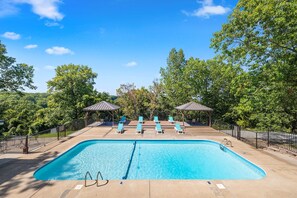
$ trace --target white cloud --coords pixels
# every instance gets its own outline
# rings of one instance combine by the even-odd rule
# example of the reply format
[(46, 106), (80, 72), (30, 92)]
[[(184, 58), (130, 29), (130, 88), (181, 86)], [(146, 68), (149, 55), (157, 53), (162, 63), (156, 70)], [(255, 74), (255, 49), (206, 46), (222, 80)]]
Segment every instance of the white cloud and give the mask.
[(58, 4), (62, 3), (62, 0), (3, 0), (5, 1), (0, 3), (0, 14), (2, 11), (9, 12), (1, 15), (8, 15), (11, 13), (15, 13), (18, 11), (17, 6), (17, 4), (28, 4), (32, 6), (32, 12), (38, 15), (42, 18), (46, 18), (51, 19), (57, 21), (61, 20), (65, 17), (64, 16), (63, 14), (59, 12), (58, 5)]
[(2, 36), (2, 37), (13, 40), (17, 40), (21, 38), (21, 35), (14, 32), (6, 32), (0, 36)]
[(138, 65), (139, 64), (135, 61), (130, 61), (132, 62), (128, 62), (128, 63), (124, 65), (127, 67), (134, 67)]
[(197, 2), (203, 6), (196, 10), (195, 10), (192, 12), (182, 11), (185, 15), (189, 16), (193, 16), (209, 18), (212, 15), (221, 15), (225, 14), (230, 11), (230, 8), (221, 6), (222, 5), (214, 5), (213, 0), (203, 0)]
[(46, 21), (45, 24), (45, 26), (50, 27), (60, 27), (58, 28), (62, 29), (65, 27), (63, 25), (57, 22)]
[(47, 65), (44, 67), (44, 69), (49, 70), (55, 70), (57, 68), (55, 66)]
[(60, 55), (69, 54), (73, 54), (75, 53), (70, 50), (70, 49), (62, 47), (56, 46), (54, 46), (54, 47), (46, 49), (45, 52), (51, 55)]
[(27, 45), (23, 48), (28, 49), (33, 49), (38, 47), (38, 45), (34, 44), (29, 44), (31, 45)]

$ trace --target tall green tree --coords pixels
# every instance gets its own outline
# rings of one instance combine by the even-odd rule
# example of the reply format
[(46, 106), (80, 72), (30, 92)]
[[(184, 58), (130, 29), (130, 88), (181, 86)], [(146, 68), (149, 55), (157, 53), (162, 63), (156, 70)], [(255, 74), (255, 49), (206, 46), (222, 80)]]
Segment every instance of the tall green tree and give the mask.
[(152, 120), (154, 115), (158, 115), (158, 111), (160, 111), (161, 105), (161, 99), (164, 94), (163, 87), (161, 83), (160, 83), (158, 79), (155, 79), (152, 84), (153, 85), (149, 86), (149, 95), (148, 93), (149, 102), (147, 106), (148, 106), (149, 114), (149, 120)]
[(160, 78), (162, 85), (163, 83), (164, 92), (165, 96), (170, 107), (172, 109), (177, 106), (187, 102), (191, 99), (190, 94), (190, 87), (188, 87), (185, 83), (184, 74), (186, 63), (186, 62), (183, 50), (176, 51), (176, 49), (172, 49), (169, 54), (169, 56), (167, 60), (167, 66), (163, 68), (160, 69), (161, 79)]
[(32, 89), (36, 89), (36, 88), (33, 84), (33, 79), (34, 71), (33, 66), (27, 66), (29, 65), (23, 63), (17, 64), (16, 63), (16, 59), (12, 57), (10, 57), (6, 55), (7, 53), (5, 45), (3, 45), (0, 40), (0, 91), (13, 91), (15, 92), (24, 91), (25, 87)]
[(117, 90), (117, 95), (118, 97), (116, 101), (122, 108), (123, 113), (131, 119), (136, 119), (141, 115), (147, 117), (149, 117), (148, 113), (149, 99), (149, 91), (143, 87), (139, 88), (138, 90), (134, 84), (127, 83), (129, 84), (122, 84)]
[(233, 120), (226, 116), (230, 109), (233, 104), (236, 103), (236, 99), (232, 93), (231, 95), (231, 85), (234, 78), (241, 72), (240, 68), (237, 68), (229, 64), (226, 64), (218, 58), (211, 59), (206, 61), (198, 59), (190, 58), (187, 62), (186, 68), (184, 73), (185, 77), (185, 83), (191, 88), (190, 92), (193, 99), (195, 99), (199, 102), (214, 109), (214, 117), (219, 119), (226, 118), (229, 122)]
[(49, 97), (49, 102), (48, 104), (50, 108), (55, 109), (55, 112), (60, 112), (59, 115), (64, 118), (61, 120), (64, 122), (67, 120), (77, 119), (83, 116), (82, 113), (82, 109), (87, 106), (90, 95), (94, 95), (94, 89), (93, 85), (96, 83), (94, 81), (97, 76), (97, 74), (92, 71), (92, 69), (87, 66), (81, 65), (67, 64), (69, 65), (61, 65), (56, 68), (56, 76), (51, 80), (47, 82), (48, 86), (48, 91), (51, 95)]
[(121, 84), (119, 88), (116, 91), (118, 97), (116, 101), (122, 108), (123, 106), (123, 110), (122, 110), (125, 115), (131, 118), (135, 118), (137, 115), (137, 104), (135, 92), (136, 88), (137, 87), (133, 84), (128, 83), (126, 84)]
[[(296, 66), (297, 60), (297, 0), (288, 1), (272, 0), (268, 1), (256, 0), (252, 1), (246, 0), (239, 0), (239, 1), (233, 12), (229, 17), (228, 23), (224, 24), (221, 30), (214, 34), (211, 46), (224, 57), (224, 60), (234, 64), (237, 64), (246, 69), (248, 73), (248, 77), (238, 78), (242, 85), (234, 87), (235, 93), (240, 93), (240, 102), (238, 106), (234, 106), (234, 114), (239, 116), (241, 124), (246, 123), (243, 125), (263, 126), (267, 125), (276, 126), (287, 127), (294, 131), (297, 127), (297, 104), (296, 100), (297, 94), (297, 82), (296, 78), (297, 74)], [(248, 81), (241, 81), (246, 78)], [(255, 116), (250, 112), (255, 112)]]

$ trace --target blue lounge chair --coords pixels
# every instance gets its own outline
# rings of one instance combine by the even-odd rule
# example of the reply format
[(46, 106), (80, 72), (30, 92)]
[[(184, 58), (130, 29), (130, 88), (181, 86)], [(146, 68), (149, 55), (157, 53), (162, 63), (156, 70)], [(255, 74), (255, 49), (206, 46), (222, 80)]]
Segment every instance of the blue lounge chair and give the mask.
[(158, 116), (154, 116), (154, 121), (155, 123), (159, 123)]
[(118, 126), (117, 131), (118, 133), (122, 133), (124, 131), (124, 127), (123, 123), (119, 123)]
[(145, 122), (143, 120), (143, 116), (139, 116), (138, 122), (141, 123)]
[(156, 123), (156, 125), (155, 129), (157, 133), (163, 133), (163, 131), (160, 123)]
[(125, 123), (126, 121), (126, 116), (122, 116), (119, 122), (121, 123)]
[(172, 123), (176, 122), (174, 121), (172, 116), (169, 116), (168, 121), (168, 122)]
[(140, 123), (137, 124), (136, 132), (138, 133), (142, 133), (143, 129), (142, 131), (142, 124)]
[(183, 133), (183, 129), (181, 128), (180, 124), (176, 123), (175, 126), (175, 131), (179, 133)]

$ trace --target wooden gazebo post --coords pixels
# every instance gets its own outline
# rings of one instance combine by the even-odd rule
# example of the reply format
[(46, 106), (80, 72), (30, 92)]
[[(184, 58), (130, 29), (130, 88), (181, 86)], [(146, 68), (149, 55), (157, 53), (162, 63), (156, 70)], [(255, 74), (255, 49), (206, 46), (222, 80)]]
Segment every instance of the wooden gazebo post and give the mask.
[(89, 112), (87, 111), (85, 115), (84, 121), (85, 123), (85, 127), (89, 126), (88, 125), (88, 118)]
[(185, 122), (184, 114), (182, 110), (180, 110), (180, 111), (182, 115), (183, 123), (184, 128), (185, 126), (184, 122)]
[(212, 124), (211, 117), (211, 112), (208, 112), (208, 118), (209, 116), (208, 120), (208, 124), (211, 128)]

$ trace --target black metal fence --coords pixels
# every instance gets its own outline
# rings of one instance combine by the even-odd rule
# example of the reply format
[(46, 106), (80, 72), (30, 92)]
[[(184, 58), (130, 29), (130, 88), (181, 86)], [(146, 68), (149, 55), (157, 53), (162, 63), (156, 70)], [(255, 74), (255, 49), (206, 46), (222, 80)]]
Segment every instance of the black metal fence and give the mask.
[[(57, 141), (61, 139), (66, 139), (68, 135), (70, 135), (72, 132), (77, 131), (85, 127), (85, 121), (82, 119), (78, 119), (80, 120), (75, 120), (64, 125), (59, 126), (28, 135), (14, 135), (6, 137), (0, 137), (0, 154), (3, 153), (24, 153), (32, 151), (44, 146), (50, 143)], [(94, 121), (89, 119), (87, 123), (91, 123)]]
[(247, 143), (257, 148), (261, 148), (272, 147), (280, 149), (283, 149), (297, 154), (297, 133), (278, 132), (266, 130), (267, 131), (253, 131), (245, 129), (243, 129), (239, 126), (234, 125), (221, 122), (215, 122), (212, 127), (220, 131)]

